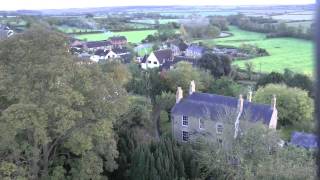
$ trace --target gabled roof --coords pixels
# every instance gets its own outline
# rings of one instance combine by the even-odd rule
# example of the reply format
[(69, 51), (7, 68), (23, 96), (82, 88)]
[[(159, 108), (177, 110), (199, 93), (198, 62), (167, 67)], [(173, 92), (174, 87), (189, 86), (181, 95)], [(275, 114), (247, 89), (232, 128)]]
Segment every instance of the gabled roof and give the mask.
[(154, 54), (158, 60), (160, 64), (162, 64), (167, 60), (172, 60), (173, 56), (173, 53), (171, 49), (162, 49), (164, 50), (159, 50), (154, 52)]
[(290, 143), (297, 146), (307, 148), (317, 148), (318, 146), (318, 142), (317, 144), (318, 137), (316, 135), (308, 133), (298, 132), (293, 132), (291, 136), (291, 140)]
[[(234, 112), (236, 111), (238, 102), (238, 98), (224, 96), (212, 94), (194, 92), (193, 94), (183, 99), (177, 104), (172, 108), (172, 113), (177, 114), (198, 117), (208, 117), (212, 120), (217, 120), (218, 116), (222, 113), (227, 111)], [(243, 108), (243, 112), (241, 118), (245, 118), (245, 116), (249, 116), (250, 120), (255, 122), (257, 121), (261, 121), (265, 124), (269, 124), (273, 113), (273, 110), (270, 105), (267, 105), (250, 102), (244, 100)]]
[(143, 60), (142, 58), (141, 63), (146, 63), (148, 56), (146, 55), (144, 55)]

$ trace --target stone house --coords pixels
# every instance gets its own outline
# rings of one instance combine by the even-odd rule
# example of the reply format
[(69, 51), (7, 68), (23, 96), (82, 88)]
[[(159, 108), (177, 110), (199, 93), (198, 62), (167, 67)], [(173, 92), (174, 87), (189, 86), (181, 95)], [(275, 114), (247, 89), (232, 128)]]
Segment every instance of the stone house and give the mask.
[(241, 129), (241, 125), (245, 123), (250, 123), (260, 122), (272, 129), (276, 129), (277, 125), (277, 120), (276, 97), (273, 95), (271, 105), (260, 104), (251, 102), (252, 96), (251, 92), (248, 93), (246, 101), (241, 95), (237, 98), (218, 95), (205, 93), (195, 92), (195, 82), (192, 80), (190, 84), (189, 95), (183, 99), (183, 92), (180, 86), (178, 87), (176, 95), (176, 103), (171, 111), (172, 129), (172, 135), (177, 141), (184, 142), (195, 140), (202, 137), (210, 141), (214, 141), (223, 142), (227, 144), (228, 138), (237, 138), (237, 136), (243, 132)]

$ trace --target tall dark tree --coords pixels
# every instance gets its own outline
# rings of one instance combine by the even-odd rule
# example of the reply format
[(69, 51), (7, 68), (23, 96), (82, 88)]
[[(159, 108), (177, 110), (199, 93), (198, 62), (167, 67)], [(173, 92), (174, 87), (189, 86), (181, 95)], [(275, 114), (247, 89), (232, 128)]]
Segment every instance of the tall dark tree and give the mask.
[(232, 62), (230, 57), (226, 55), (219, 55), (208, 52), (209, 53), (205, 53), (199, 60), (199, 66), (202, 68), (209, 70), (214, 77), (228, 76), (230, 73), (232, 68), (231, 67), (231, 62)]

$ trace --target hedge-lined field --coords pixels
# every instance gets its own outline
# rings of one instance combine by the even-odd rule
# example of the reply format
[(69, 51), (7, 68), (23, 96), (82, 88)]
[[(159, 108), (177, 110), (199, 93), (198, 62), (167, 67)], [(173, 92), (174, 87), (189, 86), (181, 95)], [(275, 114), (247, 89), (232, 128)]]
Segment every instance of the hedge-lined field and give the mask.
[(107, 40), (109, 37), (116, 36), (126, 36), (129, 42), (135, 43), (139, 43), (149, 35), (152, 34), (156, 33), (156, 30), (145, 30), (141, 31), (126, 31), (120, 32), (104, 33), (86, 34), (78, 35), (74, 37), (82, 40), (93, 41)]
[(286, 68), (290, 69), (296, 72), (304, 73), (312, 76), (314, 66), (313, 53), (313, 43), (310, 41), (291, 38), (278, 38), (266, 39), (265, 34), (246, 31), (241, 30), (235, 27), (231, 27), (230, 32), (234, 34), (234, 36), (225, 38), (221, 38), (213, 40), (209, 40), (203, 41), (209, 44), (213, 44), (230, 45), (239, 46), (244, 43), (257, 45), (259, 47), (266, 49), (270, 54), (270, 56), (260, 57), (256, 58), (246, 61), (235, 61), (235, 64), (239, 65), (240, 67), (244, 67), (245, 62), (249, 61), (254, 63), (256, 71), (269, 72), (274, 71), (282, 72)]

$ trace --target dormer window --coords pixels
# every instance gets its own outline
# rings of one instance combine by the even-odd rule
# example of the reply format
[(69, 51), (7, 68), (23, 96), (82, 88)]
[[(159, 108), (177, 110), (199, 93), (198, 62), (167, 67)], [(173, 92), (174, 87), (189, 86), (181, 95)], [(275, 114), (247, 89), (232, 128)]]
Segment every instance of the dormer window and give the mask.
[(220, 123), (219, 122), (216, 126), (216, 133), (218, 134), (222, 134), (223, 132), (223, 125)]
[(188, 116), (182, 116), (182, 126), (188, 126)]
[(199, 119), (199, 129), (202, 130), (204, 129), (204, 120), (203, 119)]

